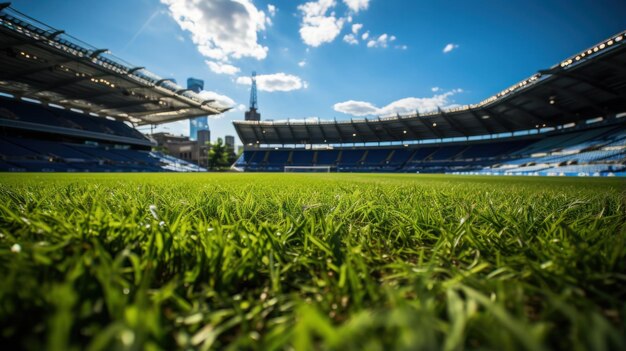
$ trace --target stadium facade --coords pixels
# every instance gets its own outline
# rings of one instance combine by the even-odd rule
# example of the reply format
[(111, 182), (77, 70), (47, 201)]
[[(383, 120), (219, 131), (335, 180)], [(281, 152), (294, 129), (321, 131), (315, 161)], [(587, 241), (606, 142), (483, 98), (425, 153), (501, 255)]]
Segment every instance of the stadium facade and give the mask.
[(324, 121), (290, 120), (280, 121), (234, 121), (235, 128), (246, 149), (235, 166), (246, 171), (284, 171), (289, 170), (355, 172), (405, 172), (516, 175), (593, 175), (597, 176), (626, 175), (626, 32), (621, 32), (597, 44), (478, 103), (433, 111), (417, 111), (413, 114), (359, 119)]

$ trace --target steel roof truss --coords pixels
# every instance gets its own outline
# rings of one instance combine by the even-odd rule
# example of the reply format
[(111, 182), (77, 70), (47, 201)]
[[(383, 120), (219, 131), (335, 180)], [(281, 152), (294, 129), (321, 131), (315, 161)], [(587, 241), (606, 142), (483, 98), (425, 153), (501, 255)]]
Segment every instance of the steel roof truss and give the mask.
[(475, 110), (470, 108), (469, 111), (470, 113), (481, 125), (489, 134), (494, 134), (494, 131), (489, 124), (484, 121), (481, 116), (478, 115)]
[(470, 136), (469, 135), (467, 131), (468, 130), (455, 122), (457, 121), (453, 121), (452, 117), (447, 115), (442, 109), (439, 109), (440, 112), (444, 120), (455, 129), (460, 132), (466, 137)]
[[(420, 138), (419, 137), (405, 118), (399, 117), (398, 118), (400, 122), (404, 127), (408, 134), (410, 133), (414, 139)], [(404, 141), (404, 137), (400, 139)], [(404, 136), (404, 131), (402, 132), (403, 136)], [(419, 118), (421, 117), (416, 117)]]
[(491, 117), (501, 125), (507, 132), (512, 133), (513, 133), (514, 129), (510, 123), (501, 115), (485, 107), (482, 107), (483, 110), (488, 113), (489, 116)]
[(418, 116), (417, 119), (422, 125), (426, 127), (429, 131), (440, 139), (443, 139), (443, 136), (439, 130), (437, 130), (430, 124), (425, 121), (424, 122), (424, 117), (422, 117)]

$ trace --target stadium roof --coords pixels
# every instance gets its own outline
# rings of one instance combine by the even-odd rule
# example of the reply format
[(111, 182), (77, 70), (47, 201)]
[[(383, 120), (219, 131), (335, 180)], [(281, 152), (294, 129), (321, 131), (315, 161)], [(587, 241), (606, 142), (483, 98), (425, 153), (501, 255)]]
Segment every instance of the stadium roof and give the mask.
[(455, 138), (490, 135), (545, 128), (574, 123), (596, 117), (607, 117), (626, 111), (626, 32), (621, 32), (602, 42), (524, 80), (479, 103), (424, 113), (360, 119), (321, 121), (294, 120), (280, 121), (235, 121), (234, 125), (241, 140), (246, 144), (323, 144), (385, 142)]
[(214, 100), (205, 100), (198, 95), (177, 85), (172, 79), (164, 79), (148, 71), (144, 68), (132, 65), (110, 54), (107, 50), (93, 47), (75, 38), (31, 18), (9, 7), (10, 3), (0, 3), (0, 92), (7, 93), (19, 98), (29, 98), (47, 103), (112, 117), (140, 125), (165, 123), (192, 117), (220, 114), (231, 108), (217, 105)]

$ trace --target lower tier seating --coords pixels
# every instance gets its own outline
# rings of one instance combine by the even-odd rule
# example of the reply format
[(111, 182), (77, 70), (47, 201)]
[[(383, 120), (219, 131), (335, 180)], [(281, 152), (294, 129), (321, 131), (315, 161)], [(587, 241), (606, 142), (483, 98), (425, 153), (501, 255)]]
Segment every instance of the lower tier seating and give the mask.
[(171, 171), (200, 172), (206, 170), (196, 165), (158, 152), (153, 152), (146, 150), (138, 150), (127, 147), (115, 147), (99, 145), (92, 145), (45, 140), (10, 137), (4, 137), (0, 142), (0, 171), (27, 172), (158, 172)]

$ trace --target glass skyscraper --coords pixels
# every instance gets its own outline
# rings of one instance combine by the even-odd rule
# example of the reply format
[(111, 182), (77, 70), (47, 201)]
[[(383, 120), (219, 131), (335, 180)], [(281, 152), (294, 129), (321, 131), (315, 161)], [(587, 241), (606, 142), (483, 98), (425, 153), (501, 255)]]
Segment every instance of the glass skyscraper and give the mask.
[[(197, 140), (198, 136), (198, 131), (205, 130), (209, 130), (208, 117), (204, 116), (190, 119), (190, 140)], [(204, 81), (199, 79), (193, 78), (188, 78), (187, 83), (187, 89), (189, 89), (196, 93), (198, 93), (202, 91), (204, 87)]]

